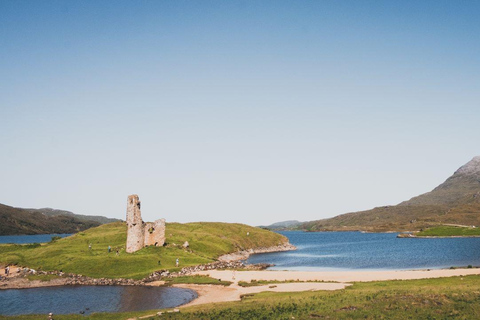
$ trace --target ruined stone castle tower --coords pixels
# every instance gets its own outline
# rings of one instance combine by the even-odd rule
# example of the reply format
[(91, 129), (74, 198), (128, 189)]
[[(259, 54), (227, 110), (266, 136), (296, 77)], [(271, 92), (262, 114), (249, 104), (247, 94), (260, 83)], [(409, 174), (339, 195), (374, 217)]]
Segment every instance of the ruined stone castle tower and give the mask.
[(143, 222), (140, 208), (141, 206), (138, 195), (129, 195), (127, 202), (127, 213), (126, 217), (127, 227), (127, 235), (126, 252), (131, 253), (139, 250), (148, 245), (163, 246), (165, 239), (165, 219), (160, 219), (153, 222)]

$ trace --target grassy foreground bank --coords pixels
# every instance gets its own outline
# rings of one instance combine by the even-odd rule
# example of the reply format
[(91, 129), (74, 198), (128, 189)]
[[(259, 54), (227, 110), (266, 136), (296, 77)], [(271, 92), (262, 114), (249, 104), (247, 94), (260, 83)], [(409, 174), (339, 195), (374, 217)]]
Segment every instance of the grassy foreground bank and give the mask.
[[(208, 223), (204, 222), (183, 224), (175, 223), (166, 223), (166, 245), (162, 247), (148, 247), (131, 254), (125, 253), (126, 233), (126, 224), (121, 222), (104, 225), (81, 232), (69, 237), (45, 244), (21, 245), (0, 245), (0, 264), (14, 264), (42, 270), (61, 270), (68, 273), (75, 273), (97, 278), (123, 278), (142, 279), (154, 271), (164, 269), (174, 271), (186, 266), (202, 264), (212, 262), (220, 255), (250, 248), (274, 246), (288, 242), (287, 238), (279, 234), (265, 230), (241, 224), (221, 223)], [(180, 261), (179, 268), (175, 268), (175, 261), (178, 257)], [(182, 247), (185, 241), (189, 241), (189, 248)], [(119, 255), (115, 254), (118, 247)], [(108, 253), (108, 246), (112, 248)]]
[[(161, 317), (155, 316), (147, 319), (291, 319), (422, 319), (480, 319), (480, 276), (467, 276), (435, 279), (357, 283), (347, 289), (336, 291), (327, 291), (288, 293), (272, 293), (266, 292), (245, 297), (239, 302), (234, 302), (195, 306), (183, 309), (178, 313), (165, 313)], [(57, 315), (54, 319), (126, 319), (155, 313), (155, 311), (135, 312), (111, 314), (94, 314), (87, 317), (79, 315)], [(1, 320), (28, 320), (39, 319), (39, 315), (37, 316), (0, 317)]]

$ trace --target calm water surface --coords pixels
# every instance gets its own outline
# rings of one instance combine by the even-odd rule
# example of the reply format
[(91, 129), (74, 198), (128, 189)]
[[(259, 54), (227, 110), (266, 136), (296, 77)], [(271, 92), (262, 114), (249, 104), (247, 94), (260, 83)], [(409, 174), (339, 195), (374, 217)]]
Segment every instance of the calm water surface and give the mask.
[(51, 238), (55, 236), (64, 237), (70, 236), (72, 234), (43, 234), (41, 235), (22, 235), (4, 236), (0, 236), (0, 244), (10, 243), (19, 244), (39, 243), (43, 243), (51, 241)]
[(93, 312), (114, 312), (135, 311), (175, 307), (187, 303), (197, 297), (197, 293), (192, 290), (180, 288), (164, 287), (122, 286), (66, 286), (62, 287), (56, 287), (24, 289), (0, 290), (0, 315), (36, 314), (47, 314), (51, 311), (55, 314), (69, 314), (80, 313), (89, 314)]
[(395, 270), (447, 268), (453, 266), (480, 266), (480, 238), (444, 238), (430, 239), (396, 238), (396, 233), (329, 232), (311, 232), (285, 231), (280, 233), (288, 237), (291, 243), (297, 246), (298, 250), (287, 252), (269, 253), (252, 255), (247, 262), (252, 263), (271, 263), (276, 265), (271, 270), (309, 270), (314, 271), (363, 269), (378, 270), (384, 269)]

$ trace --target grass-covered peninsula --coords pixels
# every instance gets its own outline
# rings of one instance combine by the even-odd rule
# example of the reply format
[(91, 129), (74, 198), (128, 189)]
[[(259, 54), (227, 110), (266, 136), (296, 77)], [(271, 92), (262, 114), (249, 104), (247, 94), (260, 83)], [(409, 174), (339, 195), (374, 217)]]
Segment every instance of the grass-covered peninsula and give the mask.
[[(221, 255), (229, 253), (252, 248), (275, 246), (289, 242), (287, 238), (276, 233), (242, 224), (220, 223), (209, 223), (205, 222), (181, 224), (177, 223), (167, 223), (166, 228), (166, 244), (162, 247), (147, 247), (137, 252), (130, 254), (125, 252), (126, 234), (126, 224), (122, 222), (117, 222), (96, 227), (56, 241), (44, 244), (22, 245), (0, 245), (0, 264), (14, 264), (42, 270), (62, 270), (63, 272), (79, 274), (94, 277), (142, 279), (157, 270), (164, 269), (175, 271), (182, 267), (212, 262)], [(179, 267), (174, 266), (177, 258), (181, 261)], [(182, 246), (186, 240), (189, 244), (188, 249)], [(110, 245), (112, 252), (107, 252)], [(117, 256), (117, 247), (120, 252)]]
[(444, 225), (446, 226), (439, 226), (426, 229), (416, 233), (416, 237), (469, 237), (476, 236), (480, 237), (480, 228), (474, 227), (450, 226)]

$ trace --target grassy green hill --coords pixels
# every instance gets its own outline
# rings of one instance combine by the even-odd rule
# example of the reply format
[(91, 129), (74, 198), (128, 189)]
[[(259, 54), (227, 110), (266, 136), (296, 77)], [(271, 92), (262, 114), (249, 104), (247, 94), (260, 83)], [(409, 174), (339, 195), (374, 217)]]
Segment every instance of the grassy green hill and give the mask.
[[(212, 262), (220, 255), (245, 249), (261, 247), (273, 246), (288, 242), (286, 237), (269, 231), (241, 224), (215, 223), (208, 223), (204, 222), (183, 224), (175, 223), (166, 223), (166, 245), (162, 247), (148, 247), (131, 254), (125, 253), (126, 233), (126, 223), (118, 222), (90, 229), (52, 243), (37, 245), (0, 245), (0, 263), (11, 263), (36, 269), (49, 270), (61, 270), (65, 272), (81, 274), (93, 277), (124, 278), (140, 279), (159, 269), (167, 269), (176, 270), (175, 265), (176, 258), (180, 258), (180, 267)], [(181, 246), (186, 241), (190, 242), (188, 251)], [(120, 248), (120, 255), (115, 255), (116, 248)], [(112, 252), (108, 253), (107, 247), (112, 246)], [(88, 250), (91, 242), (92, 249)]]
[(480, 157), (476, 157), (460, 168), (443, 183), (431, 191), (394, 206), (385, 206), (363, 211), (344, 214), (333, 218), (307, 222), (296, 228), (312, 231), (335, 230), (395, 231), (416, 230), (446, 223), (468, 225), (480, 225)]

